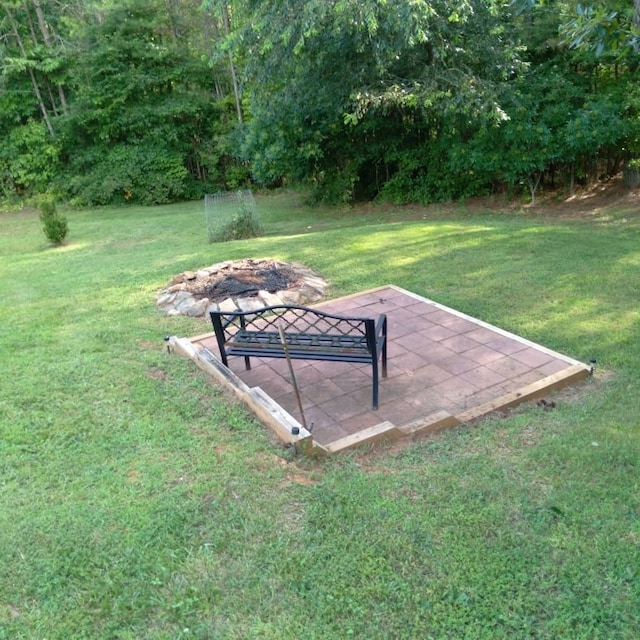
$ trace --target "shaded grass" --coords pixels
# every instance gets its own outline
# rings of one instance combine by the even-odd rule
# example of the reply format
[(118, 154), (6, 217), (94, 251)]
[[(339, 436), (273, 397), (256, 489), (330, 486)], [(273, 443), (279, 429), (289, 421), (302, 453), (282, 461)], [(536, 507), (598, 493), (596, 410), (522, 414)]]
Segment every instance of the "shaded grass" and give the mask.
[[(202, 204), (68, 212), (69, 242), (56, 250), (47, 246), (34, 213), (0, 215), (0, 371), (0, 638), (636, 638), (640, 598), (640, 530), (637, 271), (640, 260), (639, 218), (627, 213), (573, 220), (517, 214), (428, 214), (371, 208), (364, 212), (305, 208), (297, 194), (259, 199), (266, 236), (248, 241), (208, 245)], [(175, 273), (229, 259), (266, 256), (307, 263), (329, 280), (336, 296), (392, 282), (582, 360), (598, 358), (598, 374), (575, 393), (558, 396), (556, 412), (527, 405), (505, 418), (395, 449), (382, 447), (322, 461), (294, 459), (243, 409), (185, 360), (166, 355), (163, 335), (193, 335), (209, 328), (200, 320), (160, 316), (153, 297)]]

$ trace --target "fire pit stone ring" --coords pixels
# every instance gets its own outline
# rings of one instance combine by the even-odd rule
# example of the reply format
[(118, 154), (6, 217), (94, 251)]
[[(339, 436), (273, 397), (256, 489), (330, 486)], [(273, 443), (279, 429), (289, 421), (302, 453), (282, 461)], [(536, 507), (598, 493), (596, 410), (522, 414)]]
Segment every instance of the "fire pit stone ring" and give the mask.
[(195, 271), (185, 271), (175, 276), (156, 298), (156, 304), (160, 311), (170, 316), (183, 315), (193, 317), (204, 316), (210, 308), (226, 311), (246, 311), (267, 306), (284, 305), (309, 305), (322, 299), (328, 286), (327, 282), (306, 266), (296, 263), (288, 263), (268, 258), (221, 262)]

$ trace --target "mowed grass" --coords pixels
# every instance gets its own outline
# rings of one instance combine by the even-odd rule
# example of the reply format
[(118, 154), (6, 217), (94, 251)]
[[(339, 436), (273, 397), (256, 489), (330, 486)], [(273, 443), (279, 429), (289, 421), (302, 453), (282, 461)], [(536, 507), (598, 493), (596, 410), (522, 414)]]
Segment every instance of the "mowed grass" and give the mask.
[[(0, 639), (139, 638), (403, 639), (637, 638), (640, 625), (640, 369), (639, 322), (640, 214), (637, 207), (615, 208), (572, 218), (538, 214), (406, 209), (309, 209), (296, 193), (259, 197), (265, 236), (249, 241), (208, 245), (202, 204), (68, 212), (69, 241), (58, 249), (47, 245), (36, 213), (0, 214)], [(306, 263), (331, 281), (333, 297), (392, 282), (584, 361), (597, 358), (596, 376), (557, 397), (553, 412), (529, 404), (508, 415), (394, 448), (382, 446), (322, 460), (296, 458), (246, 411), (187, 360), (166, 353), (164, 334), (188, 336), (210, 330), (203, 319), (166, 318), (155, 309), (154, 296), (177, 273), (228, 259), (267, 257)]]

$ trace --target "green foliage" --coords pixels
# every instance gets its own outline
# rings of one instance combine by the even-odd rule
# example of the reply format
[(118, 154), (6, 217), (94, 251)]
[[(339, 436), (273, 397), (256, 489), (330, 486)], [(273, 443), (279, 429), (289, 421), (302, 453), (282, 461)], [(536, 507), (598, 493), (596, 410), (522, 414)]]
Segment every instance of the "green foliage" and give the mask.
[(205, 190), (223, 187), (227, 164), (233, 173), (236, 162), (224, 147), (224, 139), (234, 123), (234, 114), (224, 93), (210, 91), (213, 84), (220, 90), (224, 83), (213, 78), (204, 53), (210, 49), (209, 35), (217, 28), (195, 3), (168, 4), (161, 0), (121, 0), (95, 3), (90, 9), (82, 2), (56, 3), (41, 1), (42, 23), (30, 3), (14, 3), (0, 12), (9, 33), (0, 43), (0, 56), (6, 63), (3, 67), (3, 90), (0, 94), (0, 131), (7, 143), (0, 153), (0, 188), (5, 193), (31, 194), (46, 191), (53, 181), (62, 196), (79, 204), (121, 202), (155, 203), (201, 196)]
[(56, 190), (75, 203), (160, 202), (202, 197), (203, 193), (244, 188), (256, 182), (268, 187), (287, 182), (311, 186), (314, 200), (339, 203), (375, 199), (429, 202), (458, 199), (501, 189), (527, 187), (533, 200), (539, 188), (612, 175), (640, 151), (640, 125), (638, 92), (640, 4), (614, 0), (584, 6), (572, 0), (528, 1), (472, 0), (468, 2), (397, 0), (390, 11), (388, 0), (273, 0), (255, 1), (97, 0), (93, 2), (4, 2), (0, 11), (4, 37), (0, 39), (0, 137), (0, 194), (7, 199)]
[[(511, 3), (510, 9), (490, 3), (471, 3), (461, 8), (443, 0), (437, 4), (398, 2), (390, 13), (381, 1), (369, 0), (365, 2), (311, 3), (279, 13), (282, 3), (247, 3), (252, 18), (246, 23), (252, 30), (230, 40), (249, 52), (248, 62), (253, 120), (247, 125), (244, 152), (258, 180), (268, 182), (281, 174), (313, 185), (316, 198), (331, 202), (376, 197), (397, 201), (415, 200), (425, 202), (463, 198), (506, 187), (526, 185), (533, 201), (539, 186), (569, 176), (586, 180), (616, 172), (625, 154), (635, 117), (620, 86), (632, 91), (637, 68), (628, 57), (628, 66), (599, 66), (595, 58), (564, 48), (557, 33), (567, 3)], [(583, 147), (578, 130), (584, 123), (592, 143)]]
[(619, 62), (631, 58), (638, 58), (640, 51), (640, 5), (617, 0), (597, 1), (589, 4), (565, 5), (565, 20), (560, 30), (565, 40), (571, 47), (592, 52), (596, 58), (607, 57)]
[(262, 227), (255, 214), (255, 207), (250, 203), (243, 200), (239, 202), (237, 210), (232, 216), (229, 222), (221, 225), (213, 231), (210, 237), (210, 242), (223, 242), (253, 238), (260, 236), (263, 231)]
[(226, 189), (232, 191), (246, 188), (251, 183), (251, 172), (249, 167), (246, 164), (234, 163), (229, 162), (224, 170), (224, 183)]
[(66, 217), (58, 212), (55, 202), (52, 198), (41, 198), (39, 203), (40, 217), (45, 235), (50, 242), (56, 245), (62, 244), (68, 233), (68, 223)]
[[(481, 123), (493, 117), (495, 84), (503, 79), (508, 65), (511, 73), (519, 67), (518, 55), (504, 36), (505, 29), (491, 3), (477, 2), (462, 6), (445, 1), (432, 4), (405, 1), (396, 3), (392, 12), (382, 0), (368, 0), (364, 2), (308, 3), (283, 9), (280, 3), (252, 3), (251, 32), (243, 33), (242, 47), (249, 47), (248, 71), (252, 82), (251, 104), (253, 119), (247, 127), (245, 151), (259, 181), (280, 174), (306, 180), (317, 188), (317, 195), (335, 201), (376, 194), (395, 169), (405, 173), (397, 180), (403, 184), (412, 171), (397, 163), (413, 154), (412, 163), (422, 165), (417, 139), (431, 145), (432, 122), (448, 118), (447, 113), (459, 111), (462, 118)], [(409, 198), (417, 189), (432, 193), (439, 177), (447, 174), (430, 169), (410, 177), (417, 185), (406, 193)], [(445, 187), (431, 197), (467, 191), (467, 187)], [(432, 175), (434, 179), (426, 187), (421, 183)]]
[(162, 145), (153, 146), (151, 140), (149, 144), (119, 144), (104, 150), (92, 148), (85, 152), (77, 155), (71, 162), (67, 172), (57, 184), (59, 190), (76, 205), (103, 205), (115, 202), (134, 202), (147, 205), (164, 203), (179, 199), (185, 195), (187, 172), (180, 154)]
[(3, 169), (0, 179), (0, 192), (7, 194), (30, 195), (45, 192), (59, 170), (59, 164), (60, 144), (49, 136), (44, 123), (29, 119), (25, 124), (12, 128), (6, 137), (0, 150), (0, 165)]

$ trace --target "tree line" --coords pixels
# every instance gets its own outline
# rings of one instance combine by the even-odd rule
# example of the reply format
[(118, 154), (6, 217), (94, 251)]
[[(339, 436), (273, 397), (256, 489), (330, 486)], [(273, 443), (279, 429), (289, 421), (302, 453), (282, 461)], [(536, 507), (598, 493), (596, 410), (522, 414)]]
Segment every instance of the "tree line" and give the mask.
[(205, 193), (257, 185), (269, 187), (285, 181), (308, 184), (317, 200), (340, 202), (377, 198), (428, 203), (508, 190), (534, 197), (543, 186), (561, 186), (569, 192), (576, 186), (640, 163), (640, 0), (591, 0), (589, 6), (570, 0), (219, 0), (0, 0), (0, 197), (6, 200), (46, 194), (82, 206), (127, 202), (153, 204), (201, 197)]

